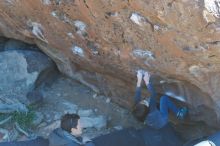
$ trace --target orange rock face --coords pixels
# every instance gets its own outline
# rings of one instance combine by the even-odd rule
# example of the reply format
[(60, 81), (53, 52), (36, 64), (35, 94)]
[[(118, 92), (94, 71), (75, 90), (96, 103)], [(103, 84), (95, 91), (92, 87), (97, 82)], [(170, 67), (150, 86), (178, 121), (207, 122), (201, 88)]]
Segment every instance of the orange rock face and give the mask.
[(60, 71), (69, 76), (78, 80), (87, 85), (96, 91), (112, 97), (114, 101), (126, 107), (131, 107), (135, 84), (135, 71), (139, 69), (149, 70), (152, 73), (156, 74), (155, 80), (155, 84), (161, 93), (168, 93), (173, 96), (184, 98), (190, 109), (190, 114), (192, 119), (205, 121), (211, 125), (218, 125), (220, 118), (220, 62), (220, 18), (220, 0), (206, 0), (202, 1), (196, 0), (183, 0), (181, 1), (173, 0), (98, 0), (94, 1), (86, 0), (0, 0), (0, 32), (2, 36), (16, 39), (31, 43), (37, 44), (43, 51), (55, 61)]

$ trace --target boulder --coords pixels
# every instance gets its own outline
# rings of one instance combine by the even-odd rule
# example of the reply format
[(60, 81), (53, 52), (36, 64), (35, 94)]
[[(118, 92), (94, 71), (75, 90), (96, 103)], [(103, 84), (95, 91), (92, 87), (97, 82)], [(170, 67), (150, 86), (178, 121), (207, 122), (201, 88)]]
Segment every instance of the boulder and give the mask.
[(60, 120), (56, 120), (58, 121), (55, 121), (52, 123), (43, 127), (42, 127), (38, 130), (40, 135), (45, 136), (43, 137), (48, 137), (51, 132), (55, 129), (60, 127)]
[(9, 131), (6, 129), (4, 129), (0, 128), (0, 142), (9, 141), (10, 140), (9, 137)]
[(4, 49), (4, 51), (15, 50), (22, 50), (27, 49), (27, 47), (28, 45), (24, 42), (18, 40), (10, 39), (9, 40), (5, 42)]
[(95, 128), (97, 129), (106, 128), (107, 124), (107, 120), (106, 117), (102, 116), (98, 116), (94, 117), (82, 117), (81, 116), (80, 121), (82, 128)]
[(4, 51), (5, 43), (7, 40), (7, 38), (3, 37), (0, 36), (0, 52), (3, 51)]
[(27, 97), (29, 103), (27, 104), (39, 104), (43, 102), (43, 97), (42, 93), (38, 90), (36, 90), (28, 92), (26, 97)]
[(70, 102), (65, 101), (65, 102), (62, 103), (65, 108), (64, 114), (65, 113), (66, 114), (67, 113), (74, 114), (72, 113), (77, 113), (78, 107), (78, 106)]
[[(136, 70), (143, 69), (150, 71), (152, 74), (156, 74), (167, 80), (173, 79), (184, 83), (184, 89), (187, 88), (187, 93), (193, 92), (193, 94), (184, 94), (185, 101), (189, 106), (193, 105), (189, 114), (198, 115), (204, 115), (203, 120), (208, 123), (211, 114), (216, 118), (214, 125), (219, 127), (220, 123), (220, 95), (219, 86), (220, 78), (219, 74), (220, 70), (220, 51), (219, 53), (220, 41), (219, 0), (185, 0), (179, 1), (173, 0), (153, 1), (133, 0), (135, 1), (113, 0), (98, 0), (94, 1), (70, 0), (55, 1), (49, 0), (27, 1), (9, 0), (0, 1), (0, 34), (8, 38), (12, 38), (35, 44), (45, 53), (55, 61), (60, 71), (66, 75), (81, 82), (91, 88), (95, 91), (111, 97), (111, 101), (115, 102), (127, 108), (131, 108), (133, 102), (132, 98), (134, 93), (136, 81)], [(32, 72), (29, 76), (29, 81), (34, 80), (36, 75)], [(175, 94), (167, 92), (171, 96)], [(195, 120), (201, 120), (198, 116)], [(189, 90), (192, 86), (194, 91)]]
[(78, 111), (78, 115), (81, 117), (88, 117), (94, 115), (94, 114), (93, 110), (89, 109), (87, 110), (80, 110)]
[(32, 123), (33, 123), (34, 126), (38, 126), (43, 120), (44, 117), (42, 113), (40, 112), (35, 112), (34, 118)]
[[(35, 88), (35, 82), (37, 79), (40, 73), (51, 66), (54, 66), (53, 62), (45, 55), (40, 52), (32, 51), (28, 51), (18, 50), (16, 51), (12, 50), (14, 51), (9, 51), (1, 52), (0, 55), (0, 66), (1, 70), (0, 71), (0, 93), (1, 97), (12, 99), (17, 99), (22, 103), (28, 104), (29, 102), (27, 98), (26, 97), (27, 93), (31, 91)], [(32, 103), (34, 99), (30, 99)], [(40, 98), (40, 97), (35, 94), (36, 96)], [(34, 96), (31, 97), (34, 98)]]

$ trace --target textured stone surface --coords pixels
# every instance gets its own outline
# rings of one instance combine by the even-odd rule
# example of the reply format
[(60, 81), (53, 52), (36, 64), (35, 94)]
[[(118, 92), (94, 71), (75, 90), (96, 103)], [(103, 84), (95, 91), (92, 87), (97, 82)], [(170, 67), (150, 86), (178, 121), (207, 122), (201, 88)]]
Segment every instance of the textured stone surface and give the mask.
[[(167, 91), (170, 95), (180, 93), (191, 108), (190, 112), (197, 121), (201, 118), (211, 125), (218, 125), (220, 118), (220, 94), (219, 87), (220, 78), (219, 74), (220, 68), (219, 60), (220, 34), (219, 5), (219, 0), (206, 0), (202, 1), (196, 0), (193, 1), (189, 0), (178, 1), (174, 0), (156, 0), (152, 1), (146, 0), (99, 0), (95, 1), (83, 0), (34, 0), (30, 1), (20, 0), (2, 0), (0, 3), (0, 33), (4, 36), (36, 44), (56, 62), (60, 71), (71, 77), (76, 79), (98, 92), (102, 92), (106, 95), (111, 96), (113, 101), (127, 107), (131, 106), (135, 82), (135, 71), (138, 69), (145, 69), (157, 74), (161, 78), (172, 85), (172, 94)], [(215, 118), (210, 123), (210, 115)], [(155, 81), (159, 89), (161, 85)]]
[(82, 117), (81, 116), (80, 121), (82, 125), (82, 128), (91, 128), (93, 127), (97, 129), (106, 128), (107, 123), (107, 119), (105, 117), (101, 116), (98, 116), (94, 117)]
[(35, 82), (40, 74), (49, 67), (54, 65), (52, 61), (45, 55), (42, 53), (34, 51), (14, 50), (10, 51), (0, 52), (0, 69), (1, 67), (0, 74), (0, 94), (1, 100), (5, 99), (6, 97), (12, 99), (16, 98), (21, 102), (27, 104), (30, 102), (33, 103), (33, 102), (38, 99), (33, 99), (35, 97), (31, 97), (32, 101), (28, 101), (26, 97), (27, 93), (31, 91), (35, 88)]

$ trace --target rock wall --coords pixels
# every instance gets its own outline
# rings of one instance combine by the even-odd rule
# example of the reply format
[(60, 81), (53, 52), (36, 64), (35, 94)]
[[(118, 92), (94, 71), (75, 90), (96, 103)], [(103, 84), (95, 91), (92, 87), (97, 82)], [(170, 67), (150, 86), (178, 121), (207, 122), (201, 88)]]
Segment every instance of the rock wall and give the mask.
[(0, 35), (10, 38), (21, 40), (30, 43), (36, 44), (56, 62), (60, 71), (73, 78), (77, 79), (97, 92), (100, 92), (112, 97), (114, 101), (126, 107), (131, 107), (135, 84), (135, 70), (142, 69), (148, 70), (155, 74), (155, 84), (160, 92), (183, 99), (185, 100), (190, 108), (190, 114), (192, 119), (204, 121), (211, 125), (215, 126), (220, 123), (220, 90), (218, 90), (220, 85), (220, 66), (219, 62), (220, 32), (220, 0), (145, 0), (98, 0), (94, 1), (86, 0), (0, 0)]
[[(54, 73), (57, 71), (56, 66), (52, 60), (38, 49), (37, 46), (33, 45), (26, 44), (20, 41), (0, 37), (0, 113), (7, 113), (5, 114), (11, 113), (15, 111), (27, 112), (28, 110), (27, 105), (36, 104), (43, 100), (43, 97), (41, 89), (45, 86), (44, 85), (49, 83), (51, 77), (54, 77)], [(51, 74), (48, 78), (47, 74)]]

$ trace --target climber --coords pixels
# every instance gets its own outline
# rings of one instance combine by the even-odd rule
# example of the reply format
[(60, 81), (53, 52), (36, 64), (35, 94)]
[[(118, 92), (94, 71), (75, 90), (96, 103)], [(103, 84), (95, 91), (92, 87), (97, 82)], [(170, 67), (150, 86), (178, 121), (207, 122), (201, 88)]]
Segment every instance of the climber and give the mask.
[[(158, 129), (159, 129), (165, 126), (168, 122), (168, 112), (169, 110), (173, 112), (177, 117), (178, 119), (183, 120), (185, 117), (187, 113), (187, 109), (186, 107), (180, 108), (178, 109), (175, 105), (169, 98), (168, 96), (164, 95), (160, 98), (160, 107), (159, 111), (157, 108), (156, 101), (155, 96), (156, 98), (156, 93), (154, 89), (150, 80), (150, 75), (148, 72), (138, 71), (137, 74), (137, 84), (135, 96), (134, 98), (135, 102), (135, 106), (133, 112), (134, 116), (141, 121), (144, 121), (145, 124), (153, 128)], [(141, 86), (142, 78), (144, 80), (149, 92), (150, 92), (151, 95), (148, 101), (146, 98), (145, 100), (141, 101)]]
[(95, 146), (93, 142), (92, 144), (92, 141), (86, 137), (81, 138), (82, 131), (80, 123), (80, 119), (79, 115), (75, 114), (65, 114), (61, 119), (61, 128), (58, 128), (56, 129), (50, 134), (49, 139), (49, 146), (82, 146), (80, 145), (89, 146)]

